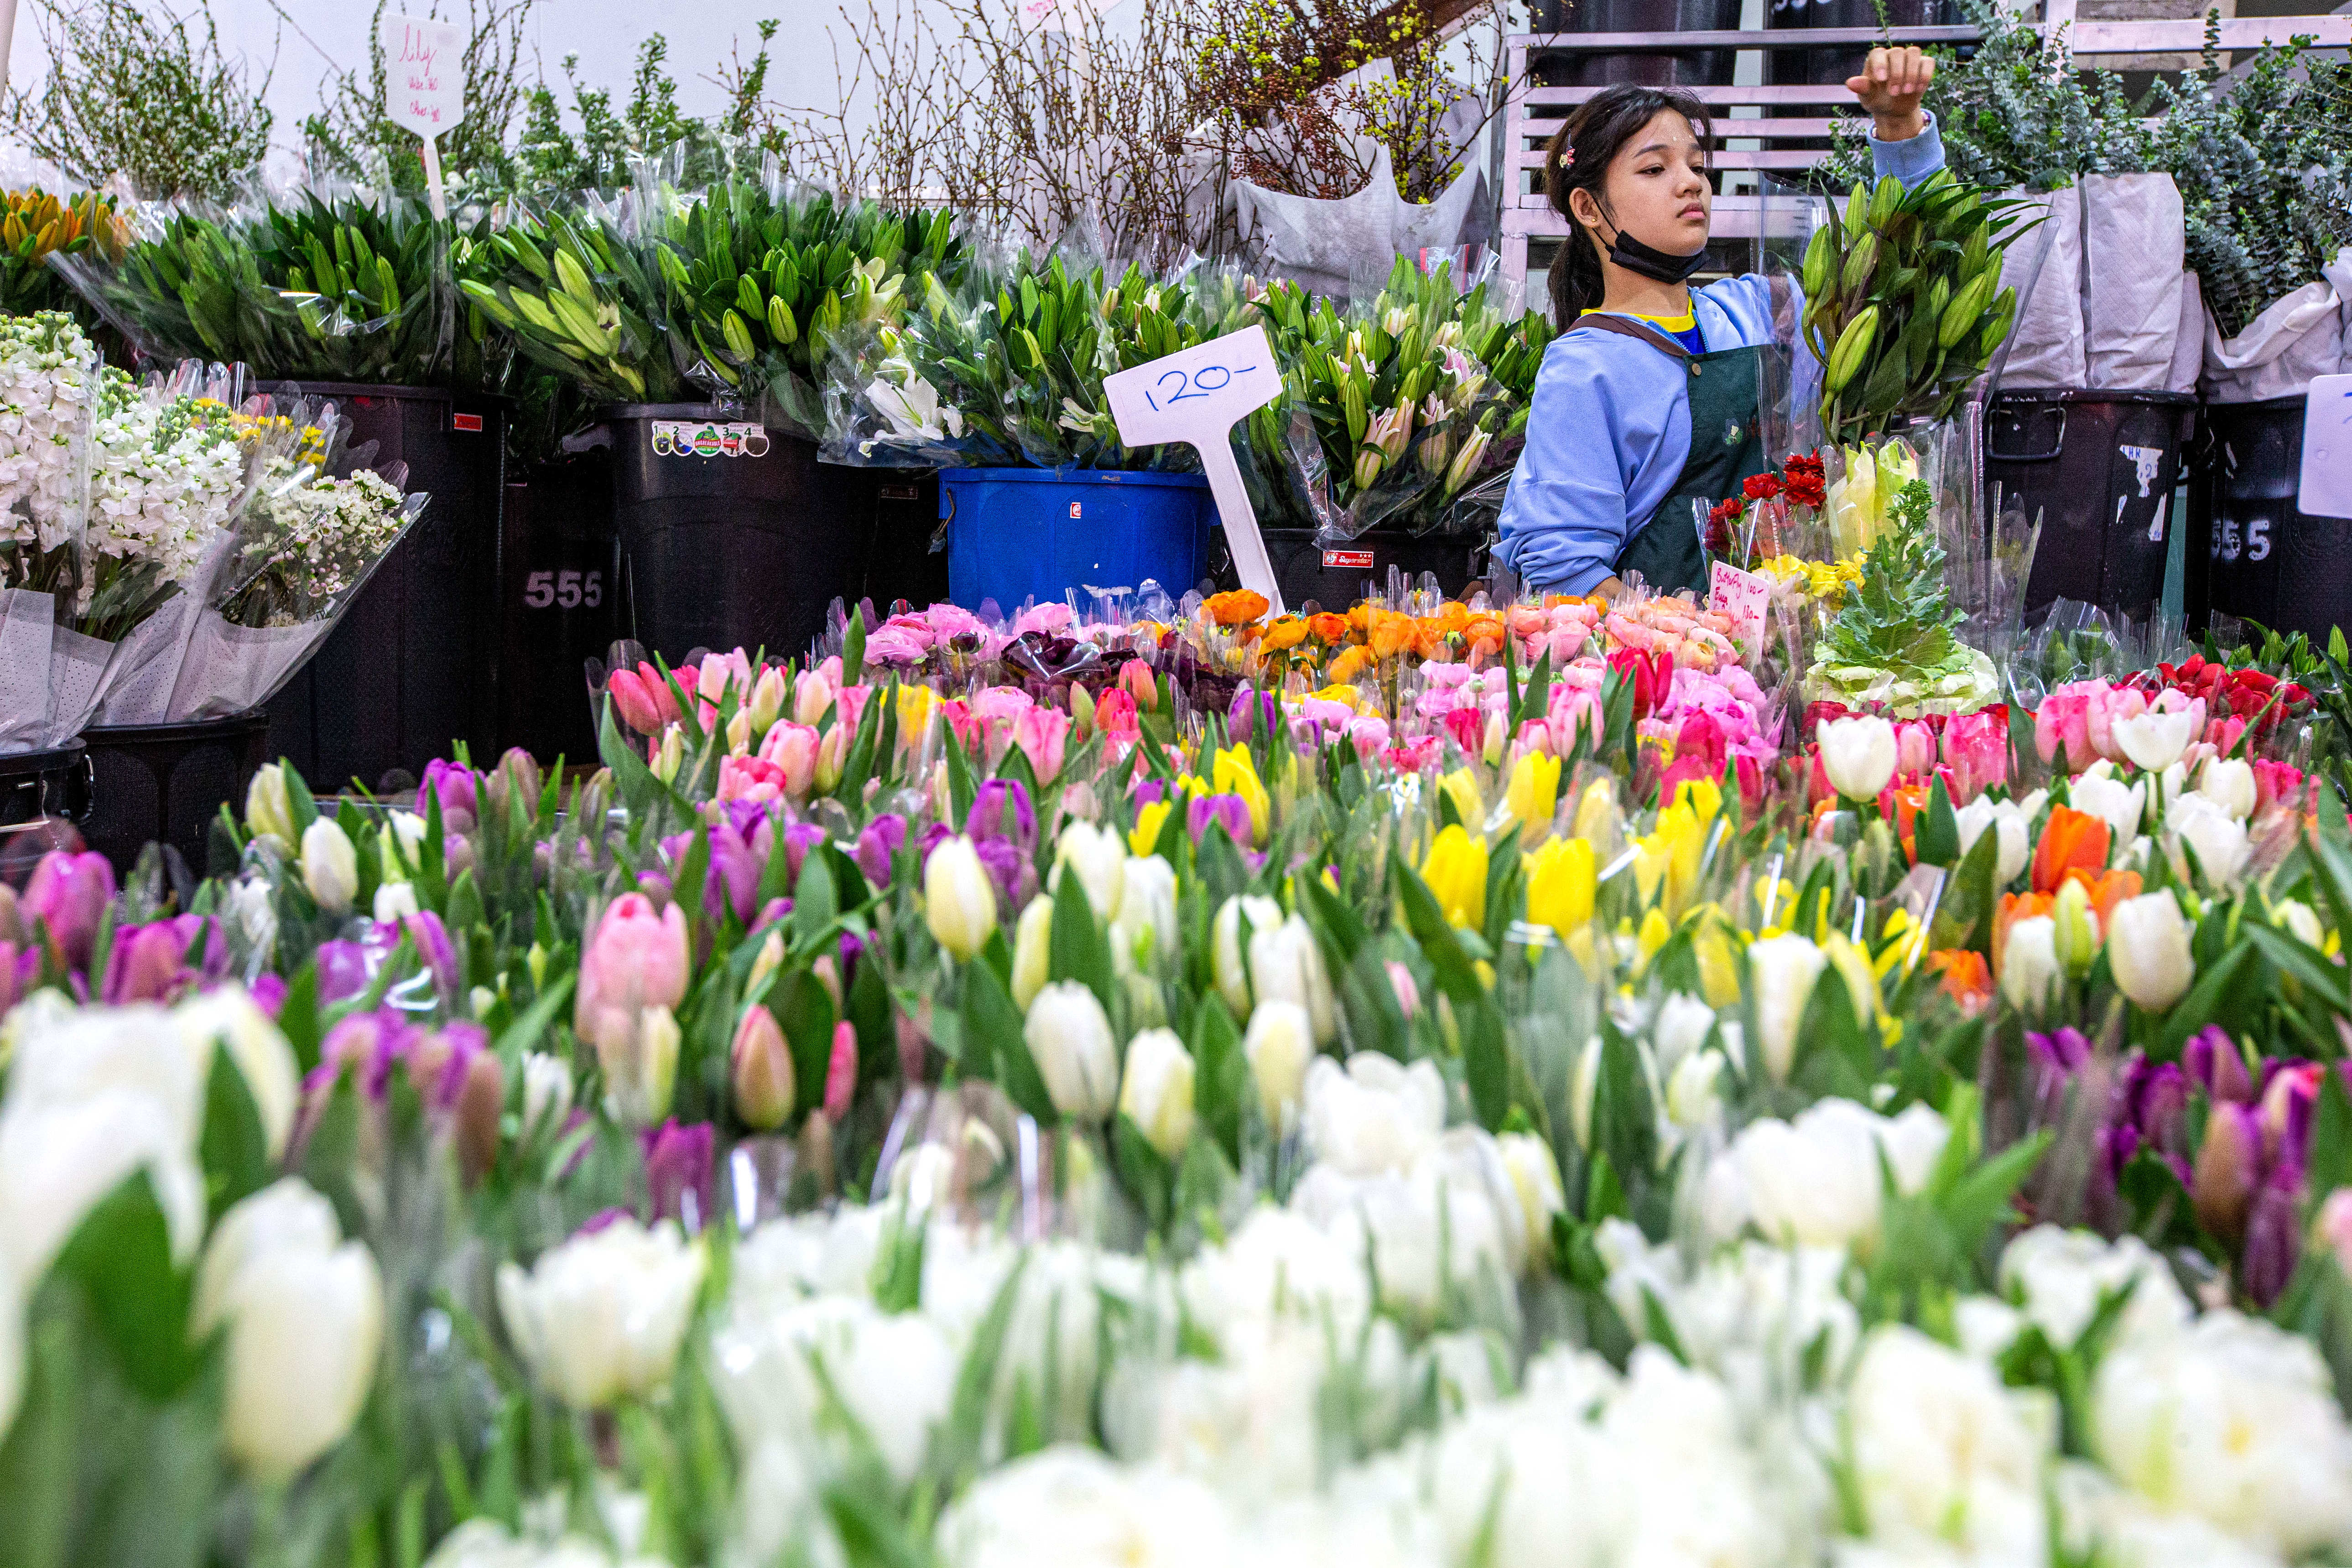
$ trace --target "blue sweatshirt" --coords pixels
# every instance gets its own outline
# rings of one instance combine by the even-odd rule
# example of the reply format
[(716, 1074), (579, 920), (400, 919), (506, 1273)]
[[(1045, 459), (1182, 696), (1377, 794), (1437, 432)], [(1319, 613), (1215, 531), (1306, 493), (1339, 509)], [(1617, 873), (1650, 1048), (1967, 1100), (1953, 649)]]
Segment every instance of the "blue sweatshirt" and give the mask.
[[(1611, 574), (1632, 532), (1651, 516), (1675, 486), (1691, 446), (1686, 375), (1664, 373), (1662, 350), (1620, 332), (1568, 332), (1549, 345), (1534, 390), (1527, 436), (1500, 517), (1496, 559), (1512, 569), (1530, 591), (1588, 593)], [(1709, 352), (1775, 341), (1769, 279), (1751, 273), (1692, 291), (1694, 317)], [(1945, 163), (1939, 135), (1931, 114), (1921, 134), (1902, 141), (1870, 141), (1875, 171), (1914, 187)], [(1821, 369), (1801, 335), (1793, 355), (1792, 392), (1800, 406), (1814, 398)]]

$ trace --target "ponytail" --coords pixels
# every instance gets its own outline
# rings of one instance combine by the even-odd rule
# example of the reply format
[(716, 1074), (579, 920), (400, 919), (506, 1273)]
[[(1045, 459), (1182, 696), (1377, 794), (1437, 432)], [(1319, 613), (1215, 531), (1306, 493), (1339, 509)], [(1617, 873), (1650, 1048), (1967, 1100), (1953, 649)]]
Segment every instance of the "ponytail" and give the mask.
[(1698, 98), (1685, 89), (1622, 85), (1606, 89), (1577, 110), (1548, 143), (1544, 170), (1545, 191), (1551, 206), (1566, 219), (1570, 232), (1548, 271), (1549, 289), (1557, 331), (1569, 331), (1585, 310), (1600, 308), (1605, 292), (1598, 236), (1576, 218), (1569, 202), (1573, 190), (1589, 189), (1606, 212), (1603, 186), (1607, 169), (1627, 142), (1661, 112), (1671, 110), (1685, 117), (1704, 150), (1713, 141), (1711, 116)]

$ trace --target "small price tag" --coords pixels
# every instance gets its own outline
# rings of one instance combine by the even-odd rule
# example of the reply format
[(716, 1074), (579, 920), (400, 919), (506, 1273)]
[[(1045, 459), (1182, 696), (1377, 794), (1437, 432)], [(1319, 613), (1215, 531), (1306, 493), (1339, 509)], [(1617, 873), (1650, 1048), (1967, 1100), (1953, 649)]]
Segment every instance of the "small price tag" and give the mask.
[(1284, 611), (1278, 584), (1229, 443), (1232, 426), (1280, 395), (1282, 380), (1263, 326), (1254, 326), (1107, 378), (1104, 389), (1122, 441), (1132, 447), (1179, 442), (1192, 445), (1200, 455), (1244, 586), (1265, 596), (1275, 614)]
[(2352, 374), (2317, 376), (2309, 383), (2299, 483), (2298, 509), (2309, 517), (2352, 517)]
[(1713, 564), (1710, 583), (1709, 608), (1732, 621), (1734, 641), (1750, 656), (1761, 646), (1772, 590), (1771, 580), (1736, 569), (1719, 561)]
[(447, 216), (437, 149), (437, 137), (454, 127), (464, 117), (464, 31), (453, 24), (400, 15), (383, 15), (379, 22), (379, 39), (385, 66), (386, 117), (421, 137), (432, 211), (437, 220)]

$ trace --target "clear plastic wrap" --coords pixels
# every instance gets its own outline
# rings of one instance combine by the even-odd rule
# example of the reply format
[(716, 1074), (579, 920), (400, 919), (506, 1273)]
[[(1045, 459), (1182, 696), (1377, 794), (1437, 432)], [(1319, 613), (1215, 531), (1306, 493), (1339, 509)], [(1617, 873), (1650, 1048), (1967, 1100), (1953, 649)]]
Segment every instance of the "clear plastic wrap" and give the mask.
[(0, 318), (0, 374), (13, 417), (0, 434), (0, 752), (41, 749), (61, 744), (78, 732), (100, 697), (112, 666), (114, 647), (75, 629), (74, 621), (88, 582), (84, 546), (89, 480), (91, 420), (103, 385), (99, 353), (68, 316), (52, 312), (28, 318)]

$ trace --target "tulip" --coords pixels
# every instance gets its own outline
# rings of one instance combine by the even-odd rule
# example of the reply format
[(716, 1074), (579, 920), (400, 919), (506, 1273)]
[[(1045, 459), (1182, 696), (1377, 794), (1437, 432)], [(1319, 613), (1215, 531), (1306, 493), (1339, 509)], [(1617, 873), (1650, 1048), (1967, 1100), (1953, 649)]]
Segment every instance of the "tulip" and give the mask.
[(2046, 1008), (2064, 972), (2057, 947), (2057, 926), (2052, 915), (2039, 915), (2019, 920), (2010, 926), (2001, 959), (2000, 978), (2003, 993), (2018, 1008), (2036, 1015)]
[(385, 1310), (381, 1275), (370, 1251), (359, 1242), (342, 1242), (331, 1206), (298, 1178), (289, 1176), (236, 1203), (221, 1218), (200, 1267), (189, 1326), (199, 1341), (226, 1330), (221, 1434), (229, 1454), (247, 1473), (269, 1484), (289, 1481), (348, 1434), (373, 1386), (383, 1334)]
[[(206, 916), (184, 915), (132, 927), (116, 933), (99, 991), (100, 998), (111, 1006), (138, 1001), (169, 1001), (205, 976), (190, 967), (186, 957), (200, 936), (205, 938), (202, 951), (205, 967), (217, 977), (226, 961), (215, 924)], [(12, 951), (5, 961), (12, 971), (18, 960)]]
[(782, 713), (785, 693), (782, 671), (772, 665), (762, 669), (742, 710), (742, 716), (748, 717), (750, 732), (762, 737), (768, 733)]
[[(2352, 1280), (2352, 1187), (2339, 1187), (2326, 1196), (2315, 1213), (2310, 1240), (2314, 1249), (2331, 1254), (2339, 1271), (2347, 1280)], [(0, 1429), (5, 1429), (5, 1414), (0, 1414)], [(0, 1412), (5, 1412), (5, 1404), (0, 1404)]]
[(560, 1128), (569, 1116), (573, 1092), (573, 1073), (570, 1063), (551, 1053), (528, 1051), (523, 1060), (523, 1087), (520, 1135), (527, 1140)]
[(1016, 922), (1011, 986), (1013, 999), (1024, 1014), (1048, 978), (1050, 956), (1050, 928), (1055, 903), (1051, 895), (1040, 894), (1026, 905)]
[(2178, 708), (2156, 708), (2111, 721), (2110, 729), (2116, 745), (2134, 766), (2149, 772), (2160, 772), (2178, 762), (2202, 726), (2202, 704), (2197, 705), (2194, 712), (2185, 703)]
[(1236, 845), (1248, 845), (1255, 838), (1248, 802), (1236, 794), (1205, 794), (1193, 796), (1186, 804), (1186, 822), (1188, 834), (1197, 847), (1212, 825), (1221, 826)]
[(677, 1220), (690, 1232), (698, 1231), (713, 1213), (714, 1193), (713, 1158), (714, 1129), (709, 1123), (684, 1125), (670, 1120), (640, 1133), (639, 1140), (652, 1215), (656, 1221)]
[(1793, 1063), (1798, 1030), (1809, 1000), (1829, 957), (1815, 943), (1794, 933), (1753, 941), (1747, 949), (1759, 1046), (1766, 1072), (1774, 1082), (1785, 1082)]
[(1409, 1020), (1417, 1015), (1420, 1001), (1417, 985), (1410, 968), (1401, 961), (1391, 959), (1385, 962), (1385, 968), (1391, 982), (1391, 987), (1402, 1013)]
[(380, 924), (392, 924), (420, 912), (414, 885), (406, 881), (383, 883), (378, 888), (373, 903), (373, 916)]
[(2263, 1133), (2253, 1108), (2229, 1102), (2215, 1102), (2210, 1109), (2203, 1143), (2199, 1149), (2190, 1183), (2191, 1202), (2200, 1227), (2233, 1245), (2242, 1237), (2263, 1166)]
[(2327, 931), (2314, 910), (2300, 899), (2282, 899), (2273, 908), (2273, 923), (2312, 948), (2322, 948), (2327, 940)]
[(1937, 753), (1937, 742), (1934, 729), (1924, 721), (1909, 720), (1895, 725), (1897, 775), (1911, 779), (1922, 777), (1934, 768)]
[(1267, 1124), (1280, 1135), (1296, 1123), (1307, 1071), (1317, 1053), (1310, 1019), (1305, 1009), (1292, 1002), (1272, 1001), (1262, 1003), (1250, 1014), (1243, 1045)]
[(1027, 760), (1039, 785), (1051, 784), (1061, 773), (1071, 725), (1069, 716), (1060, 710), (1032, 706), (1015, 717), (1013, 731), (1013, 741)]
[(993, 779), (980, 785), (966, 821), (966, 831), (975, 841), (1001, 841), (1009, 844), (1022, 859), (1029, 857), (1036, 847), (1038, 828), (1034, 808), (1027, 789), (1017, 780)]
[(349, 912), (358, 889), (359, 877), (354, 846), (337, 822), (323, 817), (313, 821), (302, 833), (300, 864), (303, 883), (320, 910), (338, 915)]
[(858, 834), (853, 856), (862, 873), (877, 890), (887, 891), (892, 883), (897, 855), (903, 848), (908, 837), (908, 819), (893, 811), (877, 815)]
[(1253, 738), (1262, 726), (1271, 729), (1276, 718), (1276, 700), (1272, 692), (1262, 692), (1250, 683), (1243, 683), (1236, 690), (1227, 710), (1227, 730), (1229, 737), (1235, 742), (1246, 742)]
[(1505, 1133), (1495, 1139), (1496, 1151), (1509, 1180), (1517, 1212), (1511, 1217), (1521, 1228), (1525, 1256), (1538, 1260), (1549, 1255), (1554, 1218), (1567, 1211), (1559, 1164), (1543, 1138), (1526, 1133)]
[(2095, 769), (2073, 781), (2069, 796), (2075, 809), (2105, 820), (2117, 841), (2128, 842), (2137, 831), (2144, 814), (2147, 780), (2142, 779), (2127, 787), (2104, 770), (2108, 766), (2104, 762), (2095, 765)]
[(1211, 783), (1213, 792), (1238, 795), (1247, 805), (1251, 821), (1252, 842), (1263, 846), (1270, 826), (1270, 797), (1245, 747), (1229, 747), (1218, 751), (1213, 764)]
[(510, 1263), (499, 1267), (497, 1295), (509, 1334), (541, 1385), (575, 1410), (601, 1409), (625, 1396), (648, 1395), (667, 1385), (703, 1282), (707, 1257), (700, 1244), (688, 1244), (676, 1223), (663, 1221), (649, 1229), (625, 1216), (592, 1232), (584, 1232), (541, 1255), (528, 1272)]
[(1251, 1009), (1250, 976), (1245, 965), (1245, 952), (1239, 930), (1245, 918), (1253, 934), (1279, 926), (1285, 918), (1278, 904), (1261, 895), (1242, 895), (1226, 899), (1212, 921), (1212, 955), (1213, 980), (1231, 1010), (1237, 1016), (1247, 1016)]
[(2133, 1003), (2155, 1012), (2170, 1007), (2189, 988), (2197, 970), (2190, 948), (2190, 929), (2170, 893), (2157, 893), (2126, 900), (2116, 906), (2110, 920), (2107, 951), (2116, 986)]
[(2183, 1043), (2182, 1066), (2189, 1077), (2213, 1100), (2244, 1103), (2254, 1099), (2253, 1085), (2242, 1053), (2227, 1033), (2218, 1026), (2208, 1026)]
[(772, 1132), (784, 1125), (794, 1106), (796, 1091), (793, 1059), (781, 1027), (767, 1007), (755, 1001), (745, 1009), (730, 1046), (730, 1078), (735, 1111), (740, 1122), (756, 1131)]
[(1821, 726), (1818, 734), (1819, 751), (1825, 774), (1840, 796), (1852, 800), (1874, 800), (1894, 777), (1899, 754), (1893, 726), (1884, 717), (1865, 716), (1830, 720)]
[(1318, 942), (1300, 915), (1293, 915), (1277, 925), (1253, 928), (1248, 946), (1248, 963), (1253, 998), (1260, 1007), (1269, 1000), (1287, 1000), (1307, 1009), (1318, 1045), (1328, 1045), (1338, 1038), (1339, 1007)]
[(291, 853), (299, 836), (293, 825), (291, 800), (283, 765), (272, 762), (258, 768), (248, 786), (246, 805), (246, 824), (248, 837), (273, 839), (282, 853)]
[(2246, 1295), (2258, 1306), (2267, 1310), (2274, 1303), (2294, 1274), (2301, 1255), (2300, 1172), (2289, 1167), (2275, 1168), (2256, 1192), (2249, 1210), (2239, 1281)]
[(941, 947), (960, 960), (971, 961), (997, 927), (998, 907), (994, 884), (971, 838), (954, 834), (942, 840), (930, 852), (924, 868), (925, 920), (929, 930)]
[(2035, 893), (2054, 894), (2071, 870), (2079, 869), (2095, 873), (2105, 869), (2114, 831), (2107, 821), (2100, 817), (2063, 806), (2053, 808), (2033, 854), (2032, 885)]
[(658, 675), (650, 680), (636, 671), (615, 668), (607, 682), (607, 694), (623, 724), (636, 733), (648, 736), (657, 733), (666, 722), (665, 709), (674, 712), (677, 705)]
[(1458, 822), (1444, 829), (1433, 841), (1420, 873), (1450, 925), (1475, 929), (1485, 922), (1488, 852), (1483, 838), (1474, 838)]
[(1094, 718), (1096, 726), (1106, 737), (1114, 742), (1131, 742), (1139, 738), (1140, 729), (1139, 709), (1135, 699), (1124, 689), (1114, 687), (1095, 701)]
[(1128, 856), (1127, 848), (1115, 830), (1084, 821), (1067, 821), (1055, 844), (1055, 886), (1059, 890), (1063, 867), (1073, 869), (1098, 918), (1108, 920), (1118, 909)]
[(115, 894), (112, 869), (102, 854), (52, 851), (41, 856), (25, 887), (20, 905), (23, 915), (39, 923), (64, 965), (79, 970), (89, 965), (104, 912)]
[(2030, 826), (2025, 814), (2016, 803), (1980, 796), (1955, 812), (1961, 854), (1965, 857), (1988, 828), (1996, 833), (1995, 887), (2007, 887), (2025, 869), (2032, 853)]
[(1023, 1035), (1056, 1111), (1067, 1119), (1097, 1124), (1110, 1113), (1118, 1087), (1118, 1053), (1108, 1017), (1091, 989), (1077, 981), (1046, 984), (1026, 1011)]
[(837, 1125), (848, 1116), (857, 1082), (859, 1068), (858, 1044), (855, 1024), (845, 1018), (835, 1022), (820, 1108), (827, 1119)]
[(582, 956), (574, 1016), (574, 1033), (603, 1052), (625, 1046), (639, 1030), (639, 1015), (649, 1007), (674, 1009), (685, 999), (689, 970), (686, 918), (677, 903), (657, 911), (651, 899), (641, 894), (627, 894), (615, 900), (604, 909)]
[(1506, 799), (1512, 816), (1518, 823), (1532, 825), (1549, 821), (1554, 814), (1562, 764), (1559, 758), (1531, 751), (1521, 757), (1514, 768), (1507, 789)]
[(1177, 904), (1177, 878), (1168, 862), (1155, 854), (1142, 854), (1129, 859), (1123, 874), (1120, 904), (1111, 922), (1113, 941), (1129, 961), (1142, 968), (1155, 956), (1162, 962), (1172, 962), (1180, 953)]
[(664, 784), (674, 783), (682, 766), (684, 758), (684, 737), (681, 725), (672, 724), (665, 729), (649, 762), (649, 770)]
[(837, 723), (824, 733), (817, 746), (813, 783), (816, 793), (827, 795), (833, 793), (841, 782), (851, 733), (845, 726)]
[(796, 800), (805, 798), (817, 780), (821, 738), (816, 730), (805, 725), (780, 720), (768, 730), (758, 752), (761, 759), (775, 765), (782, 772), (784, 793)]
[(208, 1066), (214, 1048), (225, 1051), (243, 1081), (259, 1119), (266, 1148), (273, 1162), (284, 1155), (297, 1114), (301, 1090), (294, 1050), (276, 1024), (245, 988), (232, 981), (184, 998), (173, 1009), (172, 1019), (194, 1061)]
[(2195, 854), (2197, 865), (2208, 885), (2225, 889), (2235, 884), (2252, 852), (2246, 827), (2202, 794), (2184, 795), (2167, 816), (2166, 830), (2177, 843), (2183, 844)]
[(2097, 920), (2090, 906), (2090, 898), (2080, 878), (2070, 878), (2056, 895), (2053, 910), (2054, 956), (2071, 973), (2078, 976), (2086, 972), (2097, 954), (2100, 939)]
[(1549, 926), (1565, 940), (1589, 925), (1593, 914), (1597, 887), (1596, 860), (1591, 841), (1581, 838), (1548, 840), (1527, 857), (1527, 917), (1530, 923)]
[(1194, 1123), (1194, 1061), (1173, 1030), (1154, 1028), (1137, 1036), (1129, 1046), (1122, 1085), (1118, 1096), (1118, 1110), (1137, 1127), (1152, 1148), (1171, 1161), (1180, 1158), (1192, 1134)]
[(824, 667), (800, 673), (794, 681), (793, 719), (804, 727), (815, 727), (834, 705), (836, 694), (835, 685)]

